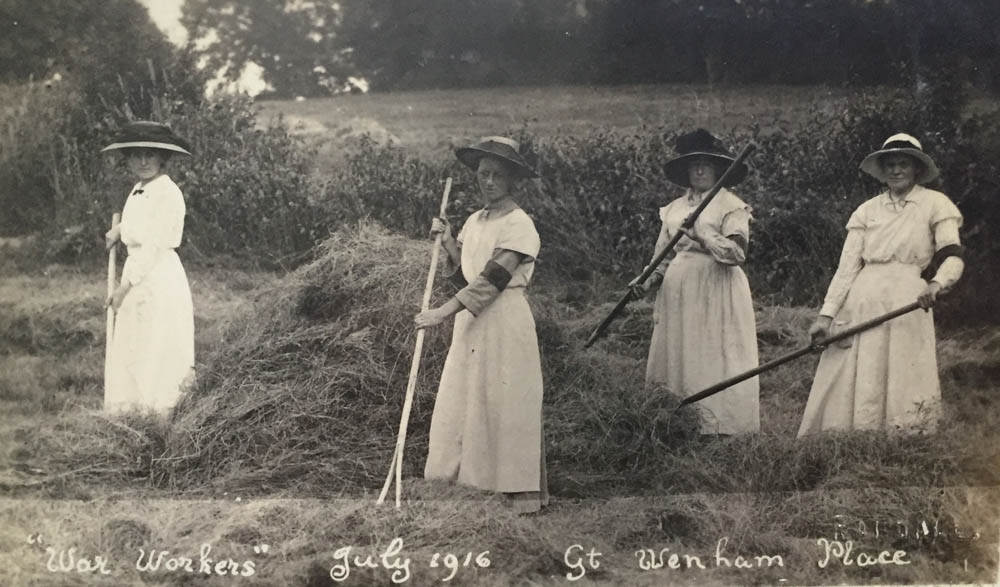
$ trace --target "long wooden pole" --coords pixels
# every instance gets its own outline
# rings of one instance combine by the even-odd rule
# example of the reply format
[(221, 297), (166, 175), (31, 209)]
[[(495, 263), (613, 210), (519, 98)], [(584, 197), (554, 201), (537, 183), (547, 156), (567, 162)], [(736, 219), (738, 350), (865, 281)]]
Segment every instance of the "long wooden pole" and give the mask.
[(875, 327), (885, 322), (910, 312), (920, 307), (919, 302), (914, 302), (908, 305), (856, 325), (843, 331), (775, 359), (763, 365), (718, 383), (682, 400), (677, 408), (705, 399), (734, 385), (808, 354), (820, 351), (829, 345)]
[[(409, 415), (412, 407), (412, 401), (416, 385), (425, 333), (425, 329), (419, 329), (417, 335), (404, 402), (397, 442), (390, 469), (377, 502), (379, 504), (384, 503), (395, 472), (395, 507), (399, 508), (401, 504), (402, 471), (405, 442)], [(441, 246), (442, 236), (439, 232), (436, 238), (432, 253), (431, 263), (426, 282), (421, 304), (421, 311), (428, 311)], [(447, 212), (447, 205), (452, 183), (452, 177), (447, 177), (440, 207), (440, 216), (444, 217)]]
[[(681, 227), (668, 243), (663, 250), (659, 252), (635, 282), (640, 283), (645, 282), (664, 258), (669, 254), (684, 235), (684, 231), (692, 228), (697, 218), (726, 183), (728, 179), (756, 147), (753, 143), (748, 143), (715, 184), (703, 198), (701, 202), (682, 223)], [(604, 320), (596, 327), (584, 345), (585, 348), (591, 346), (601, 335), (615, 318), (631, 300), (631, 290), (629, 289), (622, 297), (617, 304)]]
[[(111, 371), (112, 339), (113, 339), (115, 320), (115, 310), (110, 304), (107, 309), (106, 324), (106, 345), (104, 378), (105, 398), (107, 397), (109, 380)], [(107, 280), (107, 297), (113, 296), (116, 284), (117, 243), (109, 249)], [(114, 213), (112, 219), (112, 230), (120, 223), (120, 213)]]

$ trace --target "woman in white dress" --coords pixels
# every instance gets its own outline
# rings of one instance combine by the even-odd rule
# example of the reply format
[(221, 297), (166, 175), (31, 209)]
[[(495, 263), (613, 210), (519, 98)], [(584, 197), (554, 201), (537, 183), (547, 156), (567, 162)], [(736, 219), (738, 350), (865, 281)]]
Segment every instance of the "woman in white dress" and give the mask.
[(864, 430), (933, 431), (938, 421), (941, 395), (937, 368), (934, 323), (930, 308), (939, 293), (955, 284), (964, 270), (959, 234), (963, 215), (945, 194), (922, 186), (939, 176), (938, 169), (916, 138), (904, 133), (887, 138), (882, 148), (865, 157), (860, 168), (887, 185), (888, 190), (860, 205), (847, 222), (848, 232), (839, 263), (819, 315), (809, 332), (814, 340), (917, 301), (928, 311), (911, 312), (823, 350), (799, 432), (799, 436), (826, 430)]
[[(728, 189), (744, 179), (748, 170), (741, 164), (695, 222), (646, 282), (631, 284), (634, 298), (639, 298), (652, 288), (658, 288), (653, 315), (654, 327), (648, 357), (646, 375), (647, 386), (660, 385), (685, 398), (715, 383), (758, 366), (755, 316), (748, 282), (741, 265), (745, 262), (749, 238), (750, 207)], [(681, 228), (682, 224), (734, 160), (719, 140), (703, 128), (677, 137), (678, 156), (666, 163), (665, 173), (672, 182), (687, 188), (685, 194), (660, 209), (661, 229), (655, 249), (654, 258)], [(759, 431), (759, 382), (753, 377), (699, 403), (703, 435), (729, 435)]]
[(537, 511), (548, 502), (542, 430), (542, 375), (534, 320), (525, 295), (541, 243), (531, 218), (513, 201), (512, 189), (517, 179), (536, 176), (519, 153), (519, 143), (504, 137), (486, 137), (477, 145), (456, 150), (457, 159), (475, 171), (485, 207), (470, 216), (455, 240), (446, 219), (434, 219), (431, 234), (440, 233), (451, 264), (457, 267), (453, 279), (462, 289), (445, 304), (415, 316), (417, 328), (431, 327), (455, 315), (453, 337), (443, 371), (432, 418), (425, 478), (444, 479), (509, 496), (513, 509), (522, 513)]
[(122, 150), (129, 170), (138, 180), (127, 198), (120, 223), (105, 235), (108, 248), (120, 241), (126, 245), (128, 252), (120, 283), (106, 302), (117, 312), (111, 346), (109, 378), (105, 386), (104, 410), (114, 413), (134, 409), (165, 414), (176, 404), (185, 386), (193, 378), (194, 360), (194, 324), (191, 294), (185, 272), (174, 249), (181, 244), (185, 212), (183, 195), (177, 185), (163, 172), (167, 159), (176, 154), (190, 155), (188, 144), (164, 124), (148, 121), (137, 121), (127, 125), (113, 144), (106, 147), (102, 151)]

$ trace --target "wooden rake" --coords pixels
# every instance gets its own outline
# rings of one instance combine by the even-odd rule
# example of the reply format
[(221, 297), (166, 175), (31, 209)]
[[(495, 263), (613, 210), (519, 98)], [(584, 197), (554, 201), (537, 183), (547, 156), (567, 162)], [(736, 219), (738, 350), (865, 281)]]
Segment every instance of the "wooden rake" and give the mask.
[[(106, 342), (105, 357), (104, 380), (104, 388), (105, 398), (107, 398), (108, 390), (108, 383), (110, 378), (112, 351), (112, 344), (115, 322), (115, 311), (112, 305), (107, 306), (106, 329)], [(109, 297), (113, 295), (116, 285), (117, 242), (109, 249), (108, 256), (107, 289), (107, 294)], [(114, 213), (112, 219), (112, 230), (120, 223), (120, 213)]]
[[(385, 482), (378, 497), (377, 504), (383, 503), (395, 476), (395, 508), (401, 508), (401, 495), (403, 458), (408, 421), (420, 365), (425, 329), (419, 329), (417, 335), (403, 407), (400, 425), (395, 450)], [(421, 306), (421, 311), (428, 310), (441, 247), (442, 235), (438, 234), (435, 240), (430, 267), (423, 294)], [(440, 216), (445, 217), (450, 192), (452, 185), (452, 177), (447, 177), (440, 209)]]

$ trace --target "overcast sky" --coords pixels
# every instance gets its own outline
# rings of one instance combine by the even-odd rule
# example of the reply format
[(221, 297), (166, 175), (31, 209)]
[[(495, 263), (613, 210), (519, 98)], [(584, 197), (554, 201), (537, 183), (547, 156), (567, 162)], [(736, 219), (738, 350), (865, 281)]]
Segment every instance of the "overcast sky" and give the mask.
[[(182, 45), (187, 39), (186, 30), (180, 25), (181, 7), (185, 0), (137, 0), (146, 7), (153, 21), (168, 37), (173, 44)], [(245, 69), (240, 80), (228, 89), (245, 91), (254, 96), (264, 90), (266, 86), (261, 77), (261, 69), (252, 63)]]
[(174, 43), (179, 45), (184, 43), (187, 37), (186, 32), (180, 24), (181, 8), (184, 0), (139, 0), (140, 3), (146, 6), (154, 23), (167, 34), (168, 38)]

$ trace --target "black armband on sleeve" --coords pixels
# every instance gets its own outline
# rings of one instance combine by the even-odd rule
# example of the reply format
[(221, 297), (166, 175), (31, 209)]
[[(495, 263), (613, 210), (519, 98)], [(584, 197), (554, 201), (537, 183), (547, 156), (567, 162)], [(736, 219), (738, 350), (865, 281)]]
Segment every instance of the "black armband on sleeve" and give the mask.
[(964, 255), (964, 249), (961, 245), (951, 244), (943, 247), (935, 253), (927, 268), (921, 273), (921, 277), (926, 281), (930, 281), (936, 275), (938, 270), (945, 259), (953, 256), (962, 259)]
[(748, 242), (746, 238), (741, 234), (732, 234), (727, 236), (727, 238), (737, 244), (742, 250), (745, 256), (748, 252)]
[(492, 260), (487, 262), (485, 267), (481, 274), (486, 280), (500, 291), (505, 289), (512, 277), (509, 271), (501, 265)]
[(467, 280), (464, 277), (461, 266), (458, 266), (454, 272), (447, 278), (453, 285), (460, 289), (466, 287), (468, 284)]

